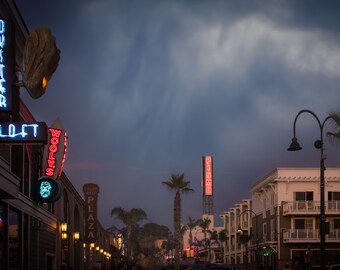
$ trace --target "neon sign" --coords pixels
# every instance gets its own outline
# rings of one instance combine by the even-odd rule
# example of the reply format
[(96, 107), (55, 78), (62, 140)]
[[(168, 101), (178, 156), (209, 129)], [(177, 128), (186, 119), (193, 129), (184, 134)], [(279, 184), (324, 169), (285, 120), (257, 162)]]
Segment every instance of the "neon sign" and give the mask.
[(12, 29), (11, 25), (9, 21), (0, 19), (0, 110), (4, 111), (8, 111), (12, 108), (11, 99), (11, 91), (10, 87), (13, 85), (14, 67), (13, 69), (15, 59), (14, 55), (14, 51), (12, 47), (13, 42)]
[(54, 179), (61, 175), (63, 166), (66, 156), (66, 150), (67, 138), (66, 133), (59, 119), (58, 118), (48, 130), (48, 139), (47, 144), (45, 147), (43, 161), (43, 174)]
[(62, 172), (66, 157), (67, 147), (67, 142), (68, 136), (67, 138), (67, 134), (65, 131), (64, 144), (64, 150), (62, 160), (61, 165), (58, 176), (60, 176)]
[(212, 162), (212, 156), (204, 156), (203, 159), (203, 184), (204, 182), (203, 189), (203, 194), (206, 196), (212, 196), (213, 194), (213, 181)]
[(4, 58), (3, 54), (6, 42), (5, 38), (5, 34), (6, 26), (4, 21), (0, 19), (0, 107), (2, 108), (6, 108), (7, 106), (7, 99), (6, 94), (7, 90), (5, 84), (6, 81), (5, 76), (5, 69), (6, 67), (4, 62)]
[(45, 170), (45, 175), (50, 176), (50, 177), (54, 175), (54, 171), (56, 167), (55, 163), (56, 160), (54, 156), (57, 151), (58, 153), (58, 150), (59, 138), (62, 132), (61, 130), (54, 129), (50, 128), (49, 131), (51, 134), (50, 145), (48, 149), (49, 151), (49, 153), (47, 161), (48, 166), (47, 167)]
[(43, 177), (39, 178), (36, 184), (35, 193), (36, 194), (35, 201), (38, 202), (54, 202), (60, 199), (61, 195), (61, 189), (57, 181), (51, 178), (47, 177)]
[(46, 199), (47, 198), (50, 196), (52, 189), (52, 188), (51, 184), (47, 181), (42, 181), (42, 182), (39, 188), (39, 193), (41, 197)]
[(0, 123), (0, 143), (8, 142), (13, 143), (38, 143), (45, 144), (47, 140), (47, 132), (46, 134), (47, 128), (45, 122), (33, 122), (35, 123), (27, 122), (7, 122), (5, 123)]

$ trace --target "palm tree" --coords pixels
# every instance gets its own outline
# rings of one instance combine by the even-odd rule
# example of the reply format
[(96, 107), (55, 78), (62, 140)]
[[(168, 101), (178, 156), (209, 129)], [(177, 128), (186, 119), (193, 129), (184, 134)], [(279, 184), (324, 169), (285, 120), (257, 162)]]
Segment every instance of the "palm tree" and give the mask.
[(338, 129), (334, 132), (328, 132), (327, 135), (338, 140), (340, 140), (340, 112), (332, 112), (329, 114), (332, 118), (333, 123), (334, 121), (335, 128)]
[(111, 212), (111, 216), (115, 216), (117, 218), (123, 223), (126, 225), (127, 229), (127, 259), (129, 264), (129, 260), (131, 248), (130, 244), (131, 242), (131, 234), (133, 229), (138, 223), (138, 222), (143, 220), (147, 218), (147, 215), (143, 209), (139, 208), (133, 208), (129, 211), (126, 210), (121, 207), (114, 207)]
[[(204, 217), (206, 218), (200, 220), (199, 225), (200, 229), (201, 228), (204, 235), (205, 245), (206, 249), (210, 249), (208, 245), (207, 247), (207, 233), (209, 232), (209, 228), (211, 221), (208, 217)], [(210, 250), (208, 250), (208, 260), (210, 260)]]
[(171, 179), (161, 183), (164, 185), (170, 190), (175, 192), (174, 205), (174, 229), (176, 246), (175, 247), (175, 270), (179, 270), (179, 250), (181, 223), (181, 200), (180, 193), (181, 193), (185, 194), (190, 192), (194, 192), (194, 191), (190, 186), (190, 182), (185, 180), (184, 176), (184, 172), (183, 174), (173, 174), (171, 175)]
[(189, 215), (188, 219), (188, 223), (185, 226), (189, 232), (189, 245), (191, 246), (193, 242), (192, 235), (192, 230), (199, 224), (200, 220), (196, 220), (192, 218)]
[(204, 217), (206, 218), (200, 220), (199, 224), (198, 224), (200, 228), (201, 228), (203, 233), (204, 233), (204, 238), (206, 242), (207, 238), (207, 233), (209, 230), (209, 228), (211, 221), (208, 217)]
[(226, 263), (225, 258), (225, 253), (227, 238), (227, 231), (228, 230), (224, 229), (220, 231), (218, 237), (223, 246), (222, 249), (223, 253), (222, 251), (223, 257), (223, 263)]

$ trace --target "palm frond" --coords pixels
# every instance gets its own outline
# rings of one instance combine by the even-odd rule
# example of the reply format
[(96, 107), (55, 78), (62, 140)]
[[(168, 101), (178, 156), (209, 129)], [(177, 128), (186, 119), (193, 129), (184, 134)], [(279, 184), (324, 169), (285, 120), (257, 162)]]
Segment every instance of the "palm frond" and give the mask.
[(327, 132), (327, 137), (334, 140), (340, 140), (340, 112), (338, 112), (332, 111), (334, 112), (330, 112), (329, 115), (331, 118), (333, 122), (334, 126), (334, 131), (332, 132)]

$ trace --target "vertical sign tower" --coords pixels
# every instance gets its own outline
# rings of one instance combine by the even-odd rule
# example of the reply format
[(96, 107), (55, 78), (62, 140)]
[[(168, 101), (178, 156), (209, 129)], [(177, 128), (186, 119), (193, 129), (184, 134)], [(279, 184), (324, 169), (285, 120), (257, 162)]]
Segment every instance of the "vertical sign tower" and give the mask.
[(95, 243), (97, 240), (97, 202), (99, 190), (99, 186), (96, 184), (92, 183), (88, 183), (83, 186), (83, 190), (85, 197), (85, 241), (89, 243)]
[(211, 215), (215, 214), (213, 212), (213, 160), (212, 156), (203, 156), (202, 159), (202, 178), (203, 198), (203, 214)]

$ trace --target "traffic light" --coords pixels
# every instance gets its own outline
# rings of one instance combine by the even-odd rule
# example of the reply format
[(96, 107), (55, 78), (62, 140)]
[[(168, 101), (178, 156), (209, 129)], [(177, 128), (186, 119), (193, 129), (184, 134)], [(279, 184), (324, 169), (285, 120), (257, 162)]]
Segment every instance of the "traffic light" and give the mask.
[(49, 177), (43, 177), (39, 178), (36, 184), (35, 193), (35, 201), (38, 202), (55, 202), (59, 200), (61, 196), (61, 190), (60, 186), (57, 181)]
[(262, 257), (267, 257), (272, 254), (275, 253), (276, 253), (276, 251), (272, 246), (268, 245), (264, 245), (260, 247), (260, 253), (264, 256)]

